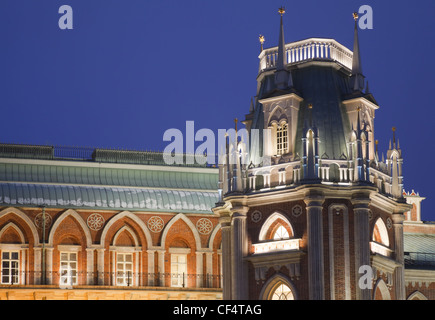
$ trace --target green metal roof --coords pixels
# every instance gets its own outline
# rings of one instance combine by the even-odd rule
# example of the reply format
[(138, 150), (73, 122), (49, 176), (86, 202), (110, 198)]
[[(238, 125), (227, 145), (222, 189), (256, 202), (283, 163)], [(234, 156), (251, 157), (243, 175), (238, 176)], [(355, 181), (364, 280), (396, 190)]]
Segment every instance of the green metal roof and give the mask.
[(0, 205), (9, 206), (41, 206), (61, 208), (102, 209), (176, 212), (199, 213), (211, 213), (211, 209), (218, 200), (217, 192), (160, 189), (130, 188), (111, 187), (77, 186), (20, 183), (0, 183)]
[(190, 170), (172, 170), (167, 167), (160, 167), (158, 171), (155, 167), (148, 169), (138, 169), (133, 165), (129, 165), (130, 168), (123, 168), (91, 166), (58, 165), (46, 164), (0, 163), (0, 181), (17, 182), (27, 182), (69, 184), (101, 185), (110, 186), (137, 187), (182, 189), (194, 189), (217, 190), (217, 169), (204, 168), (203, 170), (197, 168)]

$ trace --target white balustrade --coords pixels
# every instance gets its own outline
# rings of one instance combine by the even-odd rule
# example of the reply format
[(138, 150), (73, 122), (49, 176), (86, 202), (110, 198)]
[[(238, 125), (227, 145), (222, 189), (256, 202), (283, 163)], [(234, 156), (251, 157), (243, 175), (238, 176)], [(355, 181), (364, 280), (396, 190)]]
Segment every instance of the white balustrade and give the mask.
[[(350, 69), (352, 68), (352, 58), (353, 54), (351, 50), (350, 50), (333, 39), (327, 39), (311, 38), (306, 40), (290, 43), (285, 45), (285, 57), (287, 64), (293, 64), (313, 60), (317, 60), (336, 61)], [(278, 47), (273, 47), (262, 51), (259, 57), (260, 61), (260, 71), (270, 68), (275, 68), (278, 55)]]
[(253, 244), (254, 252), (256, 254), (271, 252), (287, 250), (298, 250), (299, 248), (299, 243), (300, 239), (288, 239), (286, 240), (281, 240), (265, 242), (261, 243)]

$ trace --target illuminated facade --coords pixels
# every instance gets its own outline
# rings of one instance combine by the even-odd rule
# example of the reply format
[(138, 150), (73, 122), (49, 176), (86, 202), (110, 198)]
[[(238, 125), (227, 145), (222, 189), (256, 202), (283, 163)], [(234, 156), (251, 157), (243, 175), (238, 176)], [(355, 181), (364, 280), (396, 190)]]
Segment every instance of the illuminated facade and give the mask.
[[(402, 151), (394, 133), (385, 157), (379, 153), (374, 133), (375, 112), (380, 108), (367, 86), (362, 70), (356, 21), (353, 52), (333, 39), (313, 38), (285, 44), (281, 10), (280, 38), (278, 47), (263, 49), (264, 36), (260, 38), (261, 44), (257, 92), (244, 122), (247, 130), (265, 129), (258, 144), (246, 146), (243, 141), (230, 141), (218, 169), (204, 165), (166, 165), (161, 153), (149, 152), (0, 144), (0, 250), (1, 264), (0, 299), (272, 299), (281, 300), (304, 299), (435, 299), (435, 225), (421, 220), (421, 197), (416, 192), (403, 192)], [(374, 276), (361, 284), (361, 266), (369, 266)], [(240, 161), (241, 157), (248, 158), (247, 164)]]
[[(222, 229), (223, 279), (223, 299), (308, 299), (312, 300), (391, 299), (433, 298), (434, 281), (433, 260), (426, 264), (426, 270), (418, 269), (425, 260), (415, 252), (422, 252), (420, 240), (435, 230), (430, 224), (420, 222), (419, 210), (422, 197), (403, 193), (402, 151), (394, 133), (385, 157), (380, 156), (374, 134), (375, 113), (380, 107), (369, 90), (362, 69), (358, 38), (357, 19), (355, 15), (354, 45), (353, 52), (332, 39), (312, 38), (288, 44), (284, 42), (283, 13), (280, 9), (281, 17), (279, 46), (261, 50), (257, 91), (244, 122), (249, 133), (254, 129), (265, 130), (259, 144), (246, 145), (244, 140), (228, 138), (228, 147), (220, 167), (219, 186), (223, 195), (213, 211), (219, 214)], [(432, 238), (426, 241), (426, 247), (435, 244)], [(373, 277), (363, 278), (368, 274), (366, 270), (371, 270)], [(429, 253), (427, 260), (433, 259)]]
[(37, 146), (0, 144), (0, 248), (1, 266), (0, 299), (222, 299), (221, 273), (220, 226), (217, 218), (210, 209), (217, 200), (217, 169), (200, 165), (180, 166), (166, 166), (160, 153), (78, 148), (71, 149)]

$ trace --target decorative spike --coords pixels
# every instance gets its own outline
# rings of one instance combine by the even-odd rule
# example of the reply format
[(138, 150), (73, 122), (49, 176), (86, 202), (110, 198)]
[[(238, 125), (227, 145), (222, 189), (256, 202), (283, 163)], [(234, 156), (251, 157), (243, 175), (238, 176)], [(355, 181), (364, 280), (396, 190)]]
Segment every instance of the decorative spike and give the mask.
[(263, 45), (265, 41), (265, 37), (264, 36), (260, 34), (259, 37), (259, 41), (261, 46), (261, 50), (260, 52), (264, 51), (263, 50)]
[(252, 113), (254, 112), (254, 105), (253, 98), (251, 98), (251, 102), (249, 112)]

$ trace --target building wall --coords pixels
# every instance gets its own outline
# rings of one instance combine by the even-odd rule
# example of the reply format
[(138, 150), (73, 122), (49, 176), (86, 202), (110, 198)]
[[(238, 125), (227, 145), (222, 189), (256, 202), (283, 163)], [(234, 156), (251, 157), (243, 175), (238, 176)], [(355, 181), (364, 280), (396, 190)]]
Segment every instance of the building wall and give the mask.
[[(170, 286), (171, 260), (171, 250), (191, 251), (187, 254), (187, 272), (185, 286), (192, 288), (220, 288), (221, 281), (220, 256), (221, 239), (219, 222), (216, 216), (203, 214), (186, 214), (166, 213), (92, 210), (46, 209), (46, 232), (43, 236), (40, 208), (10, 208), (0, 208), (0, 258), (2, 251), (16, 250), (20, 252), (19, 279), (20, 285), (41, 284), (42, 258), (42, 240), (45, 236), (45, 260), (47, 279), (46, 284), (59, 285), (60, 255), (63, 251), (77, 252), (78, 285), (115, 285), (117, 267), (116, 254), (122, 252), (133, 253), (131, 285), (136, 286)], [(100, 220), (93, 224), (91, 218), (96, 215)]]
[[(354, 212), (352, 203), (348, 200), (338, 199), (326, 199), (323, 204), (322, 219), (324, 274), (324, 281), (325, 299), (347, 300), (352, 299), (357, 299), (357, 289), (359, 277), (356, 264)], [(247, 215), (248, 242), (250, 250), (249, 254), (254, 255), (254, 244), (261, 242), (259, 237), (261, 230), (265, 227), (267, 219), (279, 211), (290, 223), (293, 234), (289, 232), (291, 238), (300, 239), (300, 251), (305, 252), (300, 261), (300, 276), (291, 276), (287, 267), (280, 265), (275, 266), (269, 265), (264, 280), (256, 280), (256, 272), (253, 264), (248, 264), (249, 274), (249, 299), (260, 299), (265, 287), (272, 279), (279, 275), (284, 277), (294, 287), (298, 299), (309, 299), (308, 284), (308, 263), (307, 222), (306, 207), (303, 200), (274, 203), (251, 207)], [(381, 243), (381, 239), (376, 237), (376, 223), (380, 218), (387, 231), (388, 243), (388, 249), (384, 255), (387, 260), (394, 260), (394, 246), (395, 242), (393, 226), (390, 213), (385, 212), (377, 207), (371, 206), (369, 219), (370, 241)], [(373, 279), (373, 285), (380, 284), (379, 288), (384, 289), (381, 284), (385, 284), (391, 298), (395, 298), (394, 272), (378, 266)], [(282, 220), (278, 219), (267, 227), (271, 230), (266, 233), (270, 240), (276, 227)], [(381, 298), (380, 290), (375, 288), (372, 295), (376, 298)], [(302, 212), (293, 214), (295, 206), (302, 208)], [(381, 253), (372, 251), (372, 255)], [(262, 219), (258, 220), (259, 211)]]

